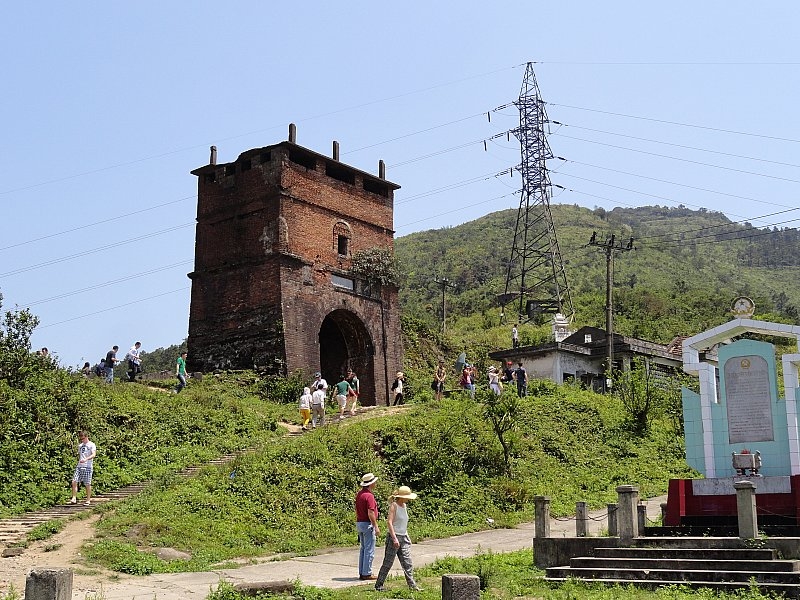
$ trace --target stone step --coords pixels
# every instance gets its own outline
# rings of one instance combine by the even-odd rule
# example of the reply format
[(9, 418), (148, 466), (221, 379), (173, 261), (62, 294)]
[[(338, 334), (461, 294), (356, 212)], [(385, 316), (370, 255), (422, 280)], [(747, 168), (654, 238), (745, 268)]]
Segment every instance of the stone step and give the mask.
[(687, 548), (712, 549), (739, 549), (748, 547), (742, 539), (737, 537), (719, 537), (697, 536), (677, 536), (679, 537), (659, 538), (635, 538), (632, 542), (632, 547)]
[[(665, 586), (683, 586), (693, 588), (707, 588), (729, 592), (750, 587), (750, 582), (696, 582), (680, 580), (668, 580), (652, 581), (617, 579), (609, 578), (600, 580), (589, 580), (593, 583), (598, 583), (611, 586), (613, 585), (626, 586), (632, 585), (641, 588), (654, 589)], [(788, 583), (767, 583), (758, 585), (760, 591), (781, 595), (788, 600), (800, 600), (800, 585)], [(565, 583), (576, 578), (572, 577), (548, 577), (544, 580), (556, 583)]]
[(604, 580), (611, 579), (616, 580), (661, 582), (665, 581), (720, 582), (734, 582), (747, 583), (753, 578), (758, 584), (765, 583), (779, 583), (800, 585), (800, 572), (753, 571), (749, 570), (737, 571), (689, 570), (681, 570), (649, 568), (619, 568), (615, 569), (593, 568), (551, 567), (546, 570), (546, 578), (575, 578), (583, 580)]
[(570, 560), (570, 568), (608, 569), (613, 570), (627, 569), (683, 571), (717, 571), (722, 572), (739, 571), (795, 573), (800, 571), (800, 561), (790, 560), (738, 560), (695, 558), (677, 558), (661, 559), (618, 557), (611, 558), (603, 557), (578, 557)]
[(664, 559), (687, 558), (699, 558), (713, 560), (772, 560), (777, 558), (777, 553), (774, 549), (766, 548), (715, 548), (709, 549), (687, 548), (637, 547), (611, 548), (596, 548), (593, 555), (598, 558), (641, 558)]

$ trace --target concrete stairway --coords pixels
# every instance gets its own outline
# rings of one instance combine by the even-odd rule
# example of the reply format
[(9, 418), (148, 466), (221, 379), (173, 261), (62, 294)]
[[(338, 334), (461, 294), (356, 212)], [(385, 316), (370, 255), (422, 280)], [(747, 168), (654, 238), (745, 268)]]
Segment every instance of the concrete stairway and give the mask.
[(546, 581), (562, 582), (568, 579), (652, 588), (669, 585), (680, 585), (730, 590), (749, 587), (754, 582), (761, 590), (782, 593), (787, 598), (800, 599), (800, 560), (778, 560), (776, 550), (767, 548), (743, 548), (740, 540), (733, 538), (682, 538), (646, 539), (638, 538), (635, 546), (620, 548), (608, 547), (595, 549), (592, 556), (571, 558), (569, 566), (551, 567), (546, 569)]

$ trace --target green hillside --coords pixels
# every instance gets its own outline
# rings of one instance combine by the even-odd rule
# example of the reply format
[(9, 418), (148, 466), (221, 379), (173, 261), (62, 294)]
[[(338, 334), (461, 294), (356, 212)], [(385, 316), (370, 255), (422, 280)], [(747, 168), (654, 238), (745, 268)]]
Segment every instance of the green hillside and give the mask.
[[(800, 271), (800, 234), (796, 229), (758, 229), (747, 223), (734, 223), (721, 213), (683, 208), (650, 207), (591, 210), (573, 205), (552, 205), (552, 214), (576, 311), (575, 325), (605, 326), (605, 252), (587, 244), (594, 230), (599, 241), (616, 234), (618, 241), (634, 237), (636, 250), (618, 255), (615, 261), (614, 294), (616, 331), (664, 343), (679, 335), (689, 335), (728, 320), (731, 299), (742, 294), (754, 299), (759, 317), (790, 322), (797, 322), (800, 292), (792, 283)], [(447, 289), (448, 327), (455, 336), (479, 329), (488, 331), (499, 324), (499, 308), (496, 298), (505, 288), (505, 265), (510, 256), (517, 210), (504, 210), (459, 226), (415, 233), (395, 240), (396, 255), (404, 276), (400, 294), (405, 316), (413, 315), (435, 329), (440, 324), (442, 287), (436, 280), (447, 277), (456, 287)], [(502, 332), (487, 335), (507, 345), (506, 325)], [(534, 341), (547, 333), (530, 327), (527, 333)]]

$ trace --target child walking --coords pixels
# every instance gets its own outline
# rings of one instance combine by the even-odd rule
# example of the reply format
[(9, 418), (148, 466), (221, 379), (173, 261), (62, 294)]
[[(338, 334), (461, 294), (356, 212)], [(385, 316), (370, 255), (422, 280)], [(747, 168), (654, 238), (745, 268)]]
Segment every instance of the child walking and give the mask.
[(311, 409), (312, 395), (309, 387), (305, 387), (299, 401), (299, 409), (302, 425), (302, 429), (306, 431), (308, 423), (311, 419)]

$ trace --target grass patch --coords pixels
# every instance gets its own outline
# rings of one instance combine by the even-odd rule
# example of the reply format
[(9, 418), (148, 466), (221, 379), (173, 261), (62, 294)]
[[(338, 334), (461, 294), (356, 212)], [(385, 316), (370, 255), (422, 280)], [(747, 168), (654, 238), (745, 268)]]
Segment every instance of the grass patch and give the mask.
[[(279, 554), (307, 554), (321, 548), (356, 545), (352, 509), (359, 474), (370, 470), (380, 477), (375, 493), (384, 519), (388, 494), (399, 484), (408, 484), (421, 495), (411, 506), (413, 539), (444, 537), (485, 529), (490, 518), (498, 528), (532, 520), (534, 495), (551, 495), (553, 516), (571, 514), (578, 499), (596, 508), (616, 499), (615, 487), (621, 483), (636, 483), (644, 496), (664, 493), (669, 478), (689, 474), (673, 432), (655, 428), (645, 436), (636, 436), (625, 429), (625, 413), (615, 399), (563, 386), (545, 385), (516, 412), (510, 476), (504, 454), (479, 402), (458, 398), (412, 406), (402, 413), (330, 425), (299, 437), (279, 438), (223, 467), (206, 467), (191, 479), (166, 478), (148, 491), (119, 505), (98, 523), (100, 542), (84, 550), (86, 557), (105, 567), (129, 573), (205, 570), (220, 562)], [(166, 563), (136, 548), (172, 547), (192, 554), (192, 560)]]
[[(441, 575), (456, 573), (477, 575), (485, 586), (481, 592), (481, 600), (513, 600), (518, 599), (558, 600), (774, 600), (775, 596), (762, 593), (754, 585), (735, 592), (721, 592), (708, 589), (692, 590), (683, 586), (668, 586), (654, 590), (573, 582), (555, 586), (543, 581), (544, 572), (533, 567), (533, 557), (531, 549), (503, 554), (480, 553), (468, 558), (445, 558), (429, 566), (415, 570), (415, 578), (423, 588), (423, 592), (413, 592), (409, 590), (402, 576), (390, 578), (385, 584), (386, 592), (376, 593), (370, 584), (335, 590), (317, 588), (296, 583), (291, 598), (295, 600), (373, 600), (377, 598), (405, 598), (419, 600), (439, 600), (441, 596)], [(244, 600), (245, 596), (235, 592), (230, 584), (223, 582), (206, 600)]]
[(33, 528), (26, 536), (28, 541), (39, 541), (47, 539), (60, 532), (64, 528), (65, 524), (64, 519), (58, 519), (41, 523)]

